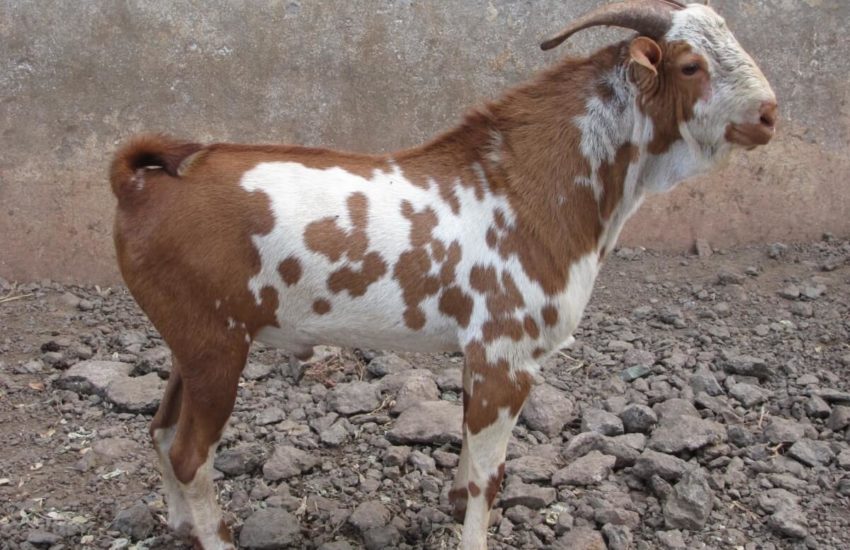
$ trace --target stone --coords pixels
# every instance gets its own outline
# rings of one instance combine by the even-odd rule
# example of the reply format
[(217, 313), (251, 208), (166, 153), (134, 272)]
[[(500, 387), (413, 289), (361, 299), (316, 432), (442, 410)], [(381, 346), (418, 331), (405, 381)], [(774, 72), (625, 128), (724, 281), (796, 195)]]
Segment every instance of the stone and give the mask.
[(828, 443), (804, 438), (794, 443), (787, 451), (787, 455), (810, 467), (819, 466), (826, 466), (832, 461), (835, 455)]
[(782, 257), (786, 254), (788, 250), (788, 246), (782, 243), (777, 242), (772, 244), (768, 245), (767, 250), (767, 254), (769, 258), (774, 259), (778, 259)]
[(411, 452), (411, 448), (407, 446), (389, 446), (384, 453), (383, 461), (384, 465), (392, 467), (393, 466), (402, 466), (406, 463)]
[(720, 285), (742, 285), (746, 279), (746, 276), (733, 270), (733, 269), (726, 267), (719, 272), (717, 276), (717, 283)]
[(540, 431), (550, 437), (558, 435), (566, 424), (574, 419), (574, 406), (572, 401), (561, 391), (546, 383), (534, 386), (521, 413), (520, 419), (531, 429)]
[(607, 542), (607, 546), (608, 550), (631, 550), (633, 547), (633, 537), (630, 528), (624, 525), (617, 525), (609, 523), (602, 526), (602, 533)]
[(92, 451), (100, 463), (109, 464), (135, 453), (140, 450), (140, 446), (137, 442), (127, 438), (117, 437), (110, 437), (97, 440), (92, 443)]
[(371, 529), (382, 527), (388, 524), (392, 516), (390, 511), (384, 504), (379, 501), (374, 500), (360, 503), (354, 510), (348, 518), (348, 522), (352, 525), (359, 531), (363, 533)]
[(390, 412), (397, 414), (402, 412), (417, 403), (425, 401), (437, 401), (440, 397), (440, 392), (436, 383), (431, 377), (411, 377), (406, 380), (398, 392), (393, 406)]
[(624, 431), (623, 422), (615, 415), (601, 409), (589, 408), (582, 415), (581, 432), (594, 432), (609, 436), (621, 435)]
[(794, 443), (803, 438), (805, 434), (805, 427), (801, 424), (795, 421), (780, 417), (774, 415), (768, 422), (764, 430), (764, 434), (770, 444), (790, 443)]
[(110, 526), (110, 529), (117, 531), (126, 536), (132, 540), (144, 540), (152, 533), (157, 524), (147, 505), (143, 501), (139, 501), (130, 507), (122, 510), (118, 512)]
[(158, 407), (165, 388), (165, 382), (155, 373), (150, 373), (143, 376), (135, 377), (118, 377), (111, 381), (106, 389), (106, 399), (113, 403), (117, 410), (125, 412), (151, 414), (155, 412)]
[(265, 426), (279, 423), (286, 419), (286, 412), (279, 407), (273, 406), (262, 410), (256, 415), (255, 422), (257, 426)]
[(846, 392), (832, 389), (820, 389), (815, 392), (815, 395), (817, 395), (823, 399), (828, 403), (833, 404), (850, 405), (850, 392)]
[(826, 292), (827, 288), (824, 284), (812, 284), (810, 285), (806, 285), (802, 288), (801, 292), (801, 296), (802, 296), (809, 300), (816, 300)]
[(726, 357), (724, 365), (725, 371), (743, 376), (751, 376), (757, 378), (761, 381), (770, 380), (774, 375), (773, 370), (768, 366), (765, 360), (757, 357), (746, 355), (731, 354)]
[(329, 408), (341, 414), (348, 415), (373, 411), (379, 407), (381, 403), (378, 388), (376, 385), (363, 381), (356, 381), (339, 384), (335, 388), (329, 392), (327, 400)]
[(126, 330), (118, 334), (116, 338), (118, 345), (124, 348), (128, 348), (134, 345), (144, 346), (148, 342), (148, 338), (146, 334), (139, 330)]
[(694, 250), (698, 257), (703, 258), (707, 258), (712, 257), (713, 251), (709, 243), (706, 239), (699, 238), (695, 240), (694, 246)]
[(394, 374), (411, 369), (411, 364), (406, 360), (393, 353), (386, 353), (376, 357), (370, 361), (366, 368), (367, 372), (377, 378), (383, 377), (390, 374)]
[(553, 550), (607, 550), (604, 539), (601, 533), (589, 527), (582, 526), (575, 527), (554, 542), (552, 546)]
[(828, 403), (819, 396), (813, 395), (806, 400), (804, 407), (806, 414), (809, 418), (825, 418), (829, 417), (831, 413), (831, 409)]
[(833, 408), (827, 420), (826, 425), (829, 429), (835, 432), (842, 430), (849, 426), (850, 426), (850, 407), (841, 405), (838, 405)]
[(172, 367), (171, 352), (167, 346), (157, 346), (145, 350), (140, 354), (140, 359), (135, 368), (133, 374), (138, 375), (146, 374), (150, 372), (155, 372), (162, 378), (168, 378)]
[(737, 447), (741, 448), (748, 447), (754, 444), (755, 438), (751, 432), (743, 426), (732, 425), (727, 428), (728, 441)]
[(14, 368), (13, 372), (17, 374), (33, 374), (40, 373), (43, 369), (45, 365), (41, 359), (34, 359), (23, 363)]
[(814, 316), (814, 310), (811, 304), (804, 302), (795, 302), (791, 304), (790, 309), (791, 313), (799, 317), (810, 318)]
[(331, 447), (338, 447), (348, 440), (350, 423), (344, 418), (340, 418), (329, 427), (323, 430), (319, 434), (319, 438), (322, 443)]
[(649, 367), (644, 365), (640, 365), (624, 369), (620, 374), (621, 379), (627, 382), (632, 382), (638, 379), (648, 376), (652, 373), (652, 369)]
[(596, 509), (593, 516), (594, 521), (598, 524), (603, 525), (607, 524), (637, 529), (640, 525), (640, 515), (636, 512), (618, 507), (608, 506), (603, 506)]
[[(611, 442), (615, 444), (622, 444), (639, 452), (643, 450), (646, 446), (647, 438), (643, 433), (628, 433), (611, 438)], [(607, 454), (612, 454), (616, 457), (619, 455), (612, 453)]]
[(652, 367), (656, 360), (655, 354), (647, 350), (641, 349), (628, 349), (623, 356), (623, 361), (626, 367), (642, 366), (645, 367)]
[(689, 416), (683, 416), (677, 419), (672, 417), (663, 418), (659, 425), (651, 435), (648, 445), (651, 449), (665, 453), (674, 454), (684, 451), (693, 451), (709, 445), (720, 443), (726, 441), (726, 431), (723, 425), (713, 421)]
[(242, 373), (243, 378), (247, 380), (260, 380), (268, 377), (274, 372), (274, 366), (262, 363), (258, 363), (252, 361), (247, 364)]
[(800, 296), (801, 290), (797, 285), (793, 284), (788, 284), (776, 293), (781, 297), (790, 300), (797, 300)]
[(458, 393), (462, 392), (462, 371), (458, 368), (450, 368), (440, 372), (437, 376), (436, 381), (437, 385), (441, 391), (450, 391)]
[(656, 425), (658, 421), (658, 416), (650, 407), (639, 404), (630, 404), (623, 409), (619, 416), (621, 420), (625, 432), (630, 433), (647, 433), (651, 431), (652, 427)]
[(713, 507), (713, 494), (705, 476), (699, 469), (687, 470), (679, 482), (673, 487), (673, 491), (664, 503), (663, 510), (665, 521), (668, 527), (676, 529), (699, 530), (705, 526)]
[(646, 449), (641, 453), (634, 466), (633, 470), (634, 474), (643, 479), (649, 479), (656, 474), (663, 479), (669, 481), (676, 481), (682, 477), (688, 467), (687, 462), (672, 455), (657, 452), (650, 449)]
[(237, 476), (245, 474), (251, 474), (258, 470), (263, 463), (265, 457), (263, 449), (261, 446), (254, 444), (244, 444), (236, 447), (219, 450), (214, 460), (214, 468), (229, 476)]
[(804, 538), (809, 534), (805, 522), (805, 517), (799, 510), (784, 508), (771, 515), (767, 520), (767, 524), (770, 529), (782, 536), (792, 538), (800, 539)]
[(684, 539), (680, 530), (674, 529), (675, 530), (661, 531), (657, 531), (656, 535), (662, 547), (672, 550), (677, 550), (687, 548)]
[(414, 450), (408, 457), (408, 462), (416, 469), (424, 473), (433, 474), (436, 470), (436, 461), (431, 457), (418, 450)]
[(458, 465), (459, 459), (458, 454), (437, 449), (432, 453), (432, 457), (434, 458), (437, 465), (443, 468), (454, 468)]
[(386, 437), (391, 443), (399, 445), (423, 443), (441, 445), (447, 443), (460, 445), (462, 438), (461, 429), (462, 407), (445, 401), (427, 401), (414, 404), (399, 416), (391, 430), (387, 432)]
[(845, 449), (838, 454), (836, 458), (836, 462), (839, 467), (845, 470), (850, 470), (850, 449)]
[(266, 480), (271, 481), (285, 480), (309, 471), (319, 464), (320, 460), (318, 456), (288, 445), (279, 445), (274, 450), (271, 456), (263, 466), (263, 475)]
[(694, 397), (694, 403), (705, 409), (712, 411), (727, 422), (741, 422), (742, 419), (729, 404), (727, 399), (722, 396), (715, 397), (709, 395), (704, 392), (701, 392)]
[(133, 365), (124, 362), (91, 360), (77, 363), (64, 372), (54, 381), (53, 385), (58, 388), (72, 391), (82, 394), (94, 394), (104, 396), (110, 383), (119, 378), (127, 377), (133, 370)]
[(689, 383), (695, 394), (703, 392), (711, 396), (723, 395), (723, 390), (713, 373), (709, 370), (704, 368), (699, 368), (689, 379)]
[(518, 478), (511, 478), (500, 495), (501, 506), (506, 509), (513, 506), (522, 505), (534, 510), (544, 508), (550, 505), (555, 499), (557, 495), (556, 490), (552, 487), (542, 487), (537, 485), (524, 483)]
[(760, 493), (758, 499), (759, 506), (765, 511), (769, 513), (773, 513), (782, 509), (795, 509), (799, 507), (800, 501), (799, 497), (782, 488), (773, 488)]
[(402, 536), (397, 527), (392, 524), (373, 528), (363, 533), (364, 546), (368, 550), (382, 550), (392, 548), (397, 548)]
[(598, 451), (594, 450), (584, 456), (576, 460), (564, 468), (555, 473), (552, 478), (552, 484), (556, 486), (566, 485), (583, 486), (596, 484), (606, 479), (611, 472), (614, 466), (616, 461), (615, 457), (603, 454)]
[(579, 434), (570, 440), (561, 454), (566, 463), (571, 462), (593, 450), (597, 450), (604, 454), (616, 457), (615, 469), (621, 468), (633, 465), (641, 453), (632, 446), (623, 441), (623, 435), (616, 438), (610, 438), (594, 432), (585, 432)]
[(696, 418), (701, 418), (700, 414), (691, 402), (687, 400), (678, 398), (672, 398), (656, 404), (653, 408), (661, 421), (673, 421), (681, 417), (688, 416)]
[(285, 548), (296, 547), (300, 536), (300, 524), (297, 518), (286, 510), (279, 508), (268, 508), (258, 510), (249, 516), (244, 522), (239, 538), (240, 547), (253, 550), (274, 550)]
[(505, 470), (508, 475), (517, 476), (525, 482), (539, 482), (551, 480), (557, 468), (553, 461), (545, 457), (530, 455), (525, 455), (518, 458), (507, 461)]
[(27, 542), (34, 546), (50, 547), (61, 542), (61, 537), (58, 535), (42, 529), (33, 529), (28, 532), (26, 539)]
[(745, 383), (736, 383), (729, 390), (729, 394), (736, 399), (747, 408), (751, 408), (764, 402), (769, 398), (769, 393), (756, 386)]

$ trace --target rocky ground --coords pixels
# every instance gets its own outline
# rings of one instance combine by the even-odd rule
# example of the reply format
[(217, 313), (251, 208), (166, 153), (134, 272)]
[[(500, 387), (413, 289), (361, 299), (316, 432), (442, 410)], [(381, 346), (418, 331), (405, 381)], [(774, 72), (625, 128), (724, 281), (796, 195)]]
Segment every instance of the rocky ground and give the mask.
[[(668, 255), (622, 248), (606, 265), (573, 347), (548, 360), (509, 447), (506, 478), (489, 537), (493, 548), (850, 548), (850, 242), (827, 237), (806, 247), (777, 245), (713, 252), (702, 242), (699, 255)], [(216, 460), (220, 498), (242, 546), (249, 548), (454, 548), (460, 528), (450, 520), (446, 496), (459, 455), (461, 357), (395, 354), (326, 348), (300, 373), (280, 351), (256, 346), (241, 384), (235, 411)], [(166, 531), (159, 478), (146, 430), (169, 370), (169, 351), (122, 287), (64, 286), (48, 281), (20, 285), (0, 281), (0, 548), (132, 548), (163, 549), (183, 546)]]

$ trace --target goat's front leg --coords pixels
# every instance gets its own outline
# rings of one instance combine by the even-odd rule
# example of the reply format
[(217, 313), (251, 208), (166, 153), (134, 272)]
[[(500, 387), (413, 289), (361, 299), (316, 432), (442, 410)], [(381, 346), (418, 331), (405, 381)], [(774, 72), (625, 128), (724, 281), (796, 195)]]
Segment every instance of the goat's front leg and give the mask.
[[(530, 390), (532, 379), (528, 369), (529, 364), (519, 363), (496, 357), (496, 350), (487, 350), (481, 343), (473, 342), (466, 346), (464, 401), (464, 443), (459, 468), (466, 467), (464, 472), (458, 471), (458, 480), (466, 479), (466, 509), (461, 546), (465, 550), (483, 550), (487, 548), (486, 537), (490, 511), (504, 476), (504, 463), (507, 445), (518, 416)], [(456, 479), (455, 491), (459, 490)]]

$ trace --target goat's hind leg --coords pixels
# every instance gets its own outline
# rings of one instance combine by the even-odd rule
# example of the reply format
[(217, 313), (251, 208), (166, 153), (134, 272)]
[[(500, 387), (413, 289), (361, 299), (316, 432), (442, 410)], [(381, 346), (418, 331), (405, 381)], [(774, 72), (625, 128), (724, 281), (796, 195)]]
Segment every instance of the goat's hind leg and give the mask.
[(247, 357), (247, 345), (242, 339), (240, 343), (223, 333), (216, 348), (190, 358), (181, 358), (182, 400), (174, 438), (169, 451), (169, 460), (176, 480), (192, 519), (192, 535), (196, 548), (207, 550), (227, 550), (235, 548), (230, 532), (223, 519), (217, 502), (215, 487), (212, 480), (214, 455), (226, 423), (234, 405), (239, 377)]
[(168, 508), (168, 526), (173, 531), (189, 537), (192, 533), (192, 520), (187, 503), (174, 473), (169, 456), (170, 451), (176, 432), (176, 426), (180, 413), (182, 390), (179, 365), (176, 358), (172, 357), (172, 369), (164, 395), (149, 429), (153, 444), (158, 456), (166, 504)]

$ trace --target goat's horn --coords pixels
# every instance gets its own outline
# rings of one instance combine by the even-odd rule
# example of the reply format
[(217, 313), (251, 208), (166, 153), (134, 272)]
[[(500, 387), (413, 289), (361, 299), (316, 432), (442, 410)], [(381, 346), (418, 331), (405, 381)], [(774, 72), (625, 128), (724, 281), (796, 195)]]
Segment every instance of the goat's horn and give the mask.
[(628, 28), (655, 39), (662, 37), (669, 29), (672, 23), (672, 12), (681, 9), (685, 6), (674, 0), (628, 0), (604, 6), (587, 13), (569, 25), (557, 35), (541, 44), (541, 49), (548, 50), (559, 45), (576, 32), (594, 26), (604, 25)]

